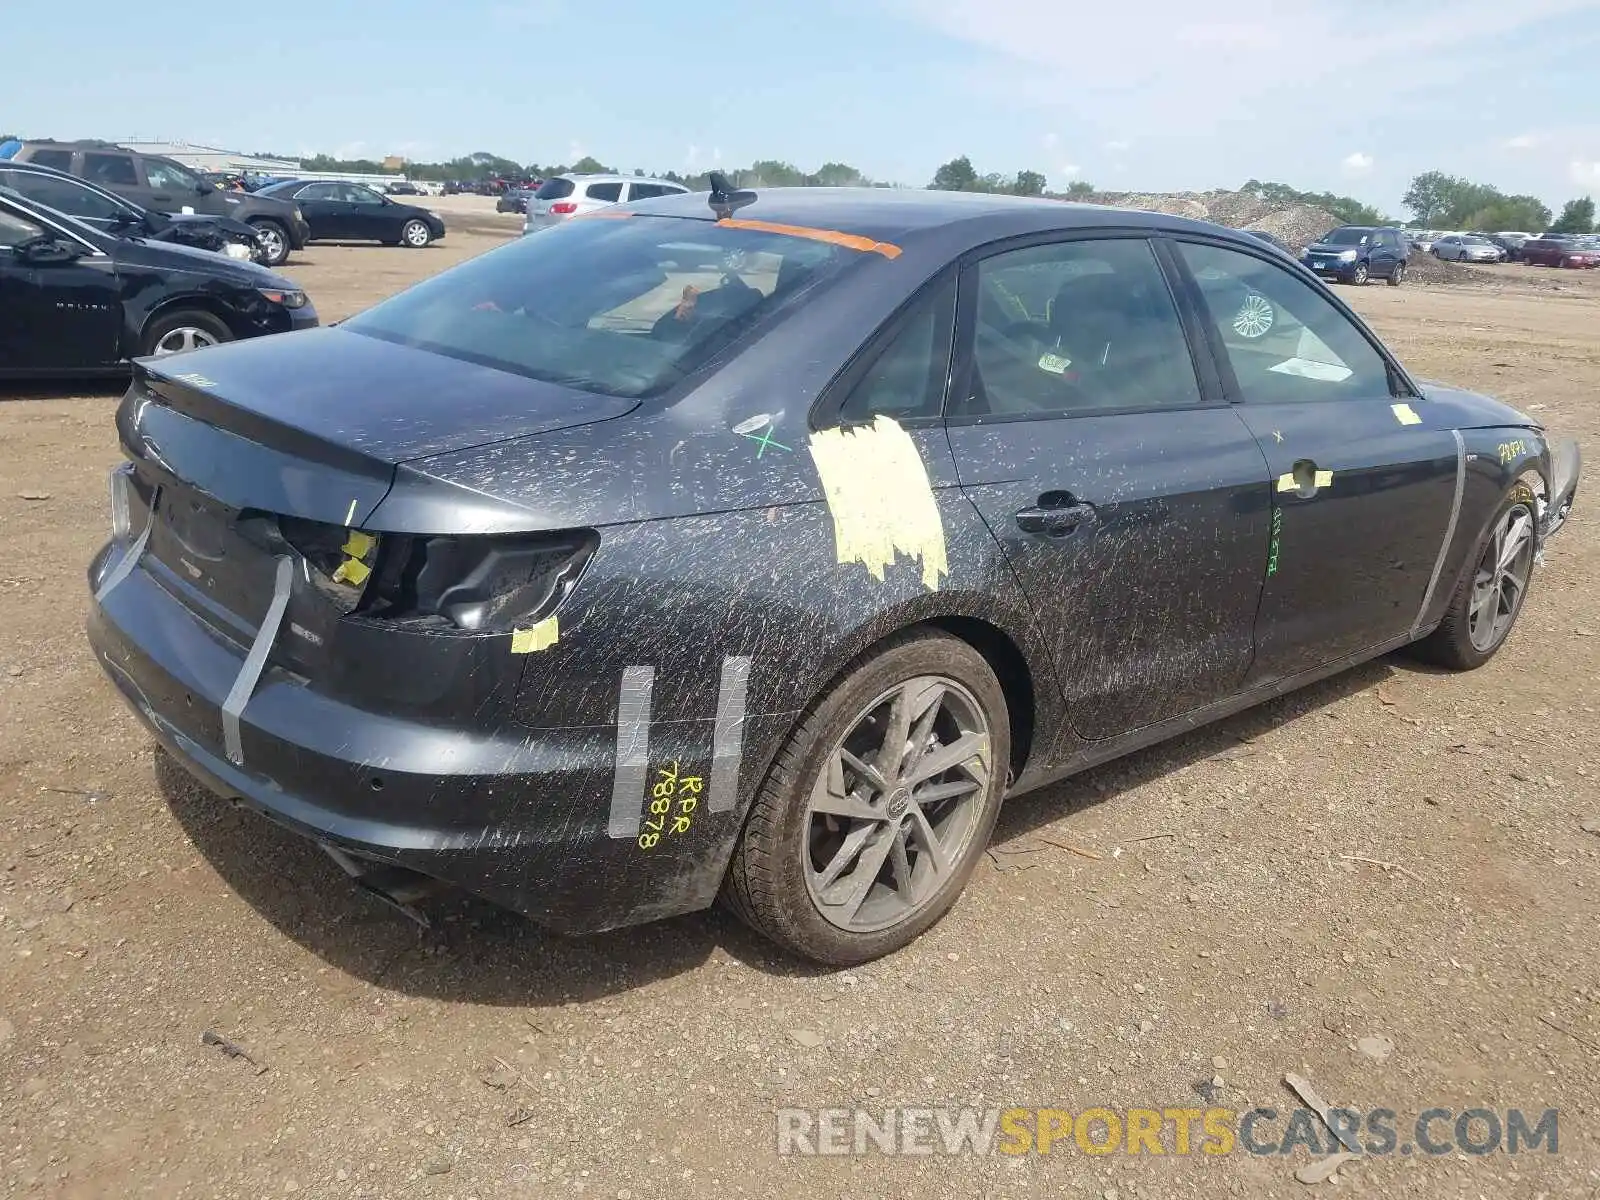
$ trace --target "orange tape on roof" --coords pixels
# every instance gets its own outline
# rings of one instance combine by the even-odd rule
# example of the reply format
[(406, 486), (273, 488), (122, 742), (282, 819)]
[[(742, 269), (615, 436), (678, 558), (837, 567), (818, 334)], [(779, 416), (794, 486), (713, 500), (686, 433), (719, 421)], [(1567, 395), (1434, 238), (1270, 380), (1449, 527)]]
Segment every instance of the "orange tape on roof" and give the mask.
[(831, 230), (735, 218), (724, 218), (717, 221), (718, 226), (770, 233), (818, 241), (862, 252), (878, 253), (891, 260), (901, 256), (902, 250), (898, 246), (862, 236)]

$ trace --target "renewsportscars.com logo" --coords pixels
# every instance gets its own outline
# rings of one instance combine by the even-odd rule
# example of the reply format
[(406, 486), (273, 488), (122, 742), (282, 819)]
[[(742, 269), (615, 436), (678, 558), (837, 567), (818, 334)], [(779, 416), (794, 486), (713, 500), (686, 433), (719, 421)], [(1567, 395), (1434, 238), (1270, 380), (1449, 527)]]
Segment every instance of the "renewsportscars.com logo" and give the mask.
[(1404, 1122), (1394, 1110), (1328, 1108), (1326, 1124), (1315, 1110), (1303, 1107), (1284, 1110), (1262, 1107), (1239, 1113), (1230, 1109), (1185, 1107), (1069, 1110), (1060, 1108), (890, 1107), (874, 1110), (862, 1108), (778, 1109), (775, 1114), (776, 1146), (779, 1155), (1046, 1155), (1063, 1152), (1090, 1155), (1225, 1155), (1286, 1156), (1301, 1150), (1312, 1156), (1345, 1152), (1375, 1156), (1559, 1152), (1558, 1109), (1545, 1109), (1535, 1117), (1521, 1110), (1431, 1108)]

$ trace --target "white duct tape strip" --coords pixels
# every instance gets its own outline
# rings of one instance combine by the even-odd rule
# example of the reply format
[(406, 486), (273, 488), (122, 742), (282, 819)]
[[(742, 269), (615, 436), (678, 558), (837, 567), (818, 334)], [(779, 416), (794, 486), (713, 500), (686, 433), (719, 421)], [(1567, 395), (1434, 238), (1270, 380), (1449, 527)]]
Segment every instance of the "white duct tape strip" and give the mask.
[(1458, 430), (1452, 430), (1457, 452), (1456, 477), (1452, 507), (1443, 540), (1424, 596), (1411, 630), (1412, 637), (1417, 637), (1424, 622), (1456, 531), (1463, 497), (1466, 468), (1466, 455), (1463, 434)]
[(728, 657), (723, 660), (714, 728), (708, 808), (712, 813), (730, 811), (736, 807), (744, 731), (749, 677), (752, 661), (750, 657)]
[(257, 684), (281, 624), (290, 594), (293, 575), (292, 561), (289, 556), (278, 557), (273, 597), (253, 643), (222, 707), (221, 716), (227, 757), (236, 767), (244, 764), (239, 719)]
[(628, 666), (623, 671), (619, 696), (613, 792), (608, 823), (608, 836), (615, 838), (633, 838), (638, 836), (644, 803), (644, 787), (648, 766), (652, 690), (655, 671), (651, 666)]
[(139, 536), (105, 576), (94, 597), (97, 602), (102, 602), (132, 571), (140, 559), (146, 547), (156, 518), (153, 504), (147, 520)]

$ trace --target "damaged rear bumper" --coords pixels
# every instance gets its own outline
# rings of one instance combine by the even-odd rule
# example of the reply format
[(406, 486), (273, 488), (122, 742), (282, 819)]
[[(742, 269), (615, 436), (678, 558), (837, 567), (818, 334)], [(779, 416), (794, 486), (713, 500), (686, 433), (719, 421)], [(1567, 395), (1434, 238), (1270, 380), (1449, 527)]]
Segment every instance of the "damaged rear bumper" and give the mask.
[[(714, 900), (731, 845), (731, 822), (697, 822), (692, 833), (644, 853), (635, 835), (615, 836), (608, 828), (619, 770), (618, 729), (603, 712), (595, 724), (578, 727), (468, 730), (362, 710), (323, 693), (294, 672), (268, 663), (239, 717), (236, 755), (229, 750), (222, 712), (247, 659), (243, 648), (218, 634), (173, 600), (153, 572), (121, 565), (130, 548), (115, 542), (98, 555), (88, 574), (94, 591), (87, 633), (99, 663), (164, 748), (209, 790), (343, 854), (342, 864), (364, 885), (385, 894), (377, 879), (404, 874), (351, 870), (351, 863), (396, 867), (467, 890), (565, 934), (589, 933), (702, 909)], [(703, 760), (711, 721), (658, 721), (648, 730), (653, 759)]]

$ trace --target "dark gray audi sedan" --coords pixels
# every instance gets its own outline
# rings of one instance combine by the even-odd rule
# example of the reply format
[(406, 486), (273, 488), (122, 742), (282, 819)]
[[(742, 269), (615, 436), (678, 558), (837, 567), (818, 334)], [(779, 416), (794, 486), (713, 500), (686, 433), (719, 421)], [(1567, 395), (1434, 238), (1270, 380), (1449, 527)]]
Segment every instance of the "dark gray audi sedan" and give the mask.
[(1501, 648), (1521, 611), (1543, 542), (1565, 520), (1578, 484), (1578, 451), (1504, 403), (1414, 378), (1325, 286), (1259, 239), (1169, 216), (998, 197), (864, 190), (718, 191), (611, 208), (478, 257), (337, 326), (140, 363), (116, 421), (128, 461), (112, 476), (112, 539), (92, 562), (90, 637), (100, 663), (164, 748), (211, 789), (319, 842), (366, 886), (406, 906), (444, 880), (566, 932), (596, 931), (702, 908), (723, 894), (748, 921), (794, 952), (833, 964), (855, 963), (901, 948), (950, 909), (982, 854), (1002, 800), (1404, 646), (1454, 669), (1478, 666)]

